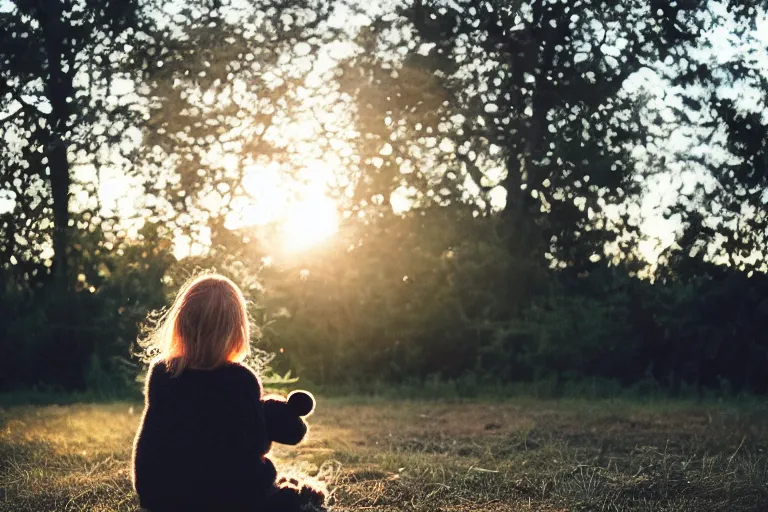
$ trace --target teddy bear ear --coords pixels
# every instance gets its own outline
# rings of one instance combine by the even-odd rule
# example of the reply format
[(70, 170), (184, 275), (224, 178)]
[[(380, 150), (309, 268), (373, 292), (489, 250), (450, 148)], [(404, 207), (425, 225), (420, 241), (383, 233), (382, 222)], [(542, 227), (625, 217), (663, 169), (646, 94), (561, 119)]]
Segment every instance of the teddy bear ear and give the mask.
[(289, 394), (287, 401), (289, 407), (299, 416), (307, 416), (313, 412), (315, 405), (315, 400), (310, 392), (298, 390), (300, 391), (294, 391)]

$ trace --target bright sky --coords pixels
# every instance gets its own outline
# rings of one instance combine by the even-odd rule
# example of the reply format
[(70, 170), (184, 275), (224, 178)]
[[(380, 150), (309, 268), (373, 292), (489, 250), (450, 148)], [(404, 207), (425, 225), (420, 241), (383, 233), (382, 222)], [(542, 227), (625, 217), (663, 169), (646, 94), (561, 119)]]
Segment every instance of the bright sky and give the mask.
[[(725, 160), (725, 155), (715, 149), (698, 145), (697, 140), (683, 130), (672, 133), (665, 147), (646, 147), (637, 149), (637, 156), (642, 157), (645, 152), (653, 152), (657, 155), (663, 154), (667, 156), (666, 171), (658, 174), (643, 184), (646, 191), (639, 214), (643, 217), (642, 230), (647, 237), (640, 245), (639, 250), (650, 262), (654, 262), (660, 252), (674, 241), (676, 231), (681, 227), (678, 219), (663, 219), (664, 210), (679, 200), (679, 186), (689, 192), (697, 182), (707, 182), (705, 175), (699, 170), (679, 158), (683, 155), (709, 153), (713, 159)], [(750, 53), (755, 60), (756, 69), (768, 77), (768, 16), (764, 13), (757, 21), (757, 27), (749, 40), (739, 40), (731, 33), (732, 17), (721, 3), (713, 2), (712, 7), (714, 12), (727, 18), (728, 22), (718, 26), (707, 35), (713, 51), (700, 51), (702, 59), (714, 58), (715, 62), (725, 62), (736, 57), (745, 57)], [(649, 106), (660, 111), (663, 116), (673, 120), (674, 114), (667, 109), (671, 106), (684, 108), (680, 96), (680, 90), (670, 87), (659, 74), (645, 69), (636, 74), (627, 81), (625, 89), (634, 93), (641, 90), (650, 96)], [(762, 103), (763, 92), (743, 84), (736, 84), (732, 87), (722, 88), (717, 92), (721, 97), (734, 99), (739, 107), (747, 111), (762, 112), (768, 124), (768, 105)]]

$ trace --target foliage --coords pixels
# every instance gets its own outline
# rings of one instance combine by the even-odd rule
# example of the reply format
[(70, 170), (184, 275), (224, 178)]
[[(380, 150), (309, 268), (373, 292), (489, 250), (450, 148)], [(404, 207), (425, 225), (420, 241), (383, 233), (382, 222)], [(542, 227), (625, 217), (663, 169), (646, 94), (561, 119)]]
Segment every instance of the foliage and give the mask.
[[(324, 0), (194, 1), (174, 8), (161, 2), (55, 1), (48, 12), (35, 2), (16, 2), (0, 16), (0, 131), (7, 142), (0, 150), (0, 387), (117, 388), (132, 384), (141, 366), (131, 355), (147, 312), (161, 310), (184, 280), (201, 269), (216, 269), (236, 281), (248, 297), (254, 325), (260, 327), (251, 364), (282, 383), (293, 373), (317, 384), (458, 382), (463, 386), (541, 381), (563, 393), (570, 383), (595, 379), (629, 386), (766, 391), (765, 269), (766, 83), (758, 52), (757, 20), (766, 13), (760, 2), (730, 2), (731, 11), (710, 2), (416, 1), (399, 3), (392, 12)], [(271, 200), (258, 186), (264, 176), (277, 176), (290, 197), (321, 162), (335, 170), (324, 192), (336, 199), (342, 223), (336, 236), (299, 254), (281, 248), (279, 224), (249, 217), (248, 208)], [(651, 267), (640, 255), (642, 205), (654, 177), (685, 170), (684, 185), (667, 213), (680, 223), (675, 241)], [(101, 204), (109, 172), (121, 175), (134, 189), (128, 208)], [(721, 28), (743, 39), (744, 47), (722, 59), (712, 54), (712, 34)], [(670, 90), (665, 104), (640, 84), (651, 76)], [(729, 86), (754, 92), (751, 106), (730, 97)], [(190, 256), (178, 259), (179, 249), (192, 242)], [(688, 145), (665, 143), (681, 133)]]
[[(651, 68), (672, 55), (683, 58), (688, 43), (695, 42), (709, 23), (704, 2), (502, 1), (467, 0), (450, 3), (415, 0), (360, 34), (358, 43), (365, 49), (345, 63), (344, 85), (358, 100), (362, 185), (355, 190), (368, 203), (376, 193), (387, 199), (394, 193), (407, 193), (419, 203), (473, 202), (479, 214), (500, 211), (498, 229), (512, 256), (529, 255), (538, 260), (546, 255), (552, 266), (580, 271), (590, 270), (603, 255), (605, 243), (618, 243), (627, 255), (639, 222), (627, 207), (641, 190), (637, 175), (642, 172), (630, 152), (649, 135), (639, 110), (645, 98), (626, 93), (625, 82), (642, 68)], [(522, 283), (509, 279), (510, 289), (520, 289)]]
[[(139, 239), (123, 239), (118, 247), (108, 250), (98, 230), (78, 245), (78, 249), (69, 262), (78, 271), (75, 288), (64, 294), (53, 288), (50, 276), (38, 273), (26, 278), (4, 271), (3, 280), (5, 287), (0, 310), (3, 316), (0, 344), (2, 387), (35, 386), (62, 386), (66, 388), (90, 387), (105, 390), (119, 390), (134, 382), (139, 367), (130, 357), (130, 348), (136, 338), (136, 325), (144, 319), (148, 308), (159, 307), (166, 301), (163, 278), (173, 257), (170, 253), (170, 242), (162, 237), (162, 228), (149, 224), (141, 231)], [(54, 324), (48, 312), (67, 307), (72, 309), (64, 324)], [(62, 332), (65, 336), (66, 344), (57, 343)]]
[(308, 156), (306, 137), (296, 136), (313, 118), (315, 107), (311, 98), (330, 94), (329, 82), (334, 70), (321, 71), (314, 62), (321, 54), (320, 49), (338, 36), (338, 31), (328, 20), (334, 10), (332, 2), (313, 0), (261, 0), (256, 2), (200, 1), (189, 3), (167, 20), (160, 35), (138, 50), (143, 59), (152, 62), (141, 85), (150, 101), (147, 120), (142, 124), (143, 140), (139, 151), (140, 173), (146, 197), (145, 213), (150, 218), (178, 228), (194, 241), (206, 240), (208, 220), (224, 222), (229, 226), (243, 224), (243, 209), (255, 199), (268, 200), (252, 182), (279, 167), (289, 178)]

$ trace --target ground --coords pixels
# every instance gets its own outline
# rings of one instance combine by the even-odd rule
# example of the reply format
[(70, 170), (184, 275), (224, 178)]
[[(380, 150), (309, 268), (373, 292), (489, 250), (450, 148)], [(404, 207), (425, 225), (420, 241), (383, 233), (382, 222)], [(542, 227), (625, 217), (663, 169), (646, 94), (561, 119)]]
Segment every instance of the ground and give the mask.
[[(280, 447), (274, 453), (280, 467), (309, 474), (329, 485), (335, 510), (344, 511), (624, 511), (768, 511), (768, 413), (762, 406), (671, 402), (641, 403), (620, 401), (539, 401), (526, 399), (457, 401), (398, 401), (370, 398), (320, 398), (308, 441), (298, 447)], [(136, 511), (136, 501), (131, 491), (128, 468), (131, 444), (141, 409), (141, 404), (113, 403), (58, 406), (14, 406), (0, 409), (0, 511)]]

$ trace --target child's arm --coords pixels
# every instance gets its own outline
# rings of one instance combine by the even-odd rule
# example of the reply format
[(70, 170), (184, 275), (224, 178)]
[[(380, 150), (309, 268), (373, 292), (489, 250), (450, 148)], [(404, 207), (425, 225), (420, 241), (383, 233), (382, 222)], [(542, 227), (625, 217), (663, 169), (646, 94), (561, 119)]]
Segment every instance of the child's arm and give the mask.
[(311, 414), (314, 409), (315, 402), (311, 394), (303, 391), (294, 391), (287, 398), (277, 395), (266, 396), (263, 402), (265, 420), (268, 438), (281, 444), (296, 445), (303, 440), (308, 430), (308, 426), (302, 417)]
[(242, 365), (241, 366), (247, 376), (245, 385), (247, 390), (249, 403), (248, 412), (250, 419), (256, 426), (256, 430), (252, 433), (253, 437), (257, 442), (259, 451), (264, 454), (269, 451), (271, 443), (268, 434), (266, 418), (266, 413), (263, 398), (263, 389), (260, 380), (254, 371), (246, 366)]

